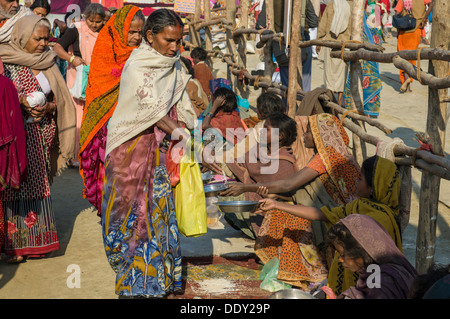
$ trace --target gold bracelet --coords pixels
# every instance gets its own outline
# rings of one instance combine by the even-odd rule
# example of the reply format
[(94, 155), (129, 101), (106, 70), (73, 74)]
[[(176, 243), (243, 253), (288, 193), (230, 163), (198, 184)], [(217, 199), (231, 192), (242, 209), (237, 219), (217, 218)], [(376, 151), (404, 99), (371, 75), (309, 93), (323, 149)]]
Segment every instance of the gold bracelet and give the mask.
[(72, 55), (69, 60), (69, 63), (73, 63), (73, 62), (76, 57), (75, 55)]

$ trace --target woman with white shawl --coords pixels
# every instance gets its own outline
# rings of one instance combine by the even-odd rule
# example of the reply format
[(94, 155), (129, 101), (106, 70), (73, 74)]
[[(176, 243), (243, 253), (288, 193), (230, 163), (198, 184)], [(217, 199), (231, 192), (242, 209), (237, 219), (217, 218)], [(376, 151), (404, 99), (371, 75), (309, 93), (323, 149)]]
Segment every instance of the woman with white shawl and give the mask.
[[(352, 20), (351, 14), (352, 4), (352, 0), (332, 0), (327, 6), (319, 23), (317, 37), (318, 39), (338, 41), (344, 42), (350, 40)], [(342, 104), (343, 93), (348, 71), (348, 64), (339, 58), (331, 58), (330, 54), (333, 49), (326, 47), (321, 48), (324, 60), (324, 73), (325, 87), (335, 93), (338, 93), (338, 103)]]
[[(123, 296), (163, 297), (181, 288), (181, 258), (179, 237), (173, 193), (166, 167), (166, 154), (163, 146), (165, 138), (171, 136), (174, 131), (184, 126), (192, 130), (196, 115), (185, 88), (190, 77), (184, 70), (179, 59), (179, 50), (183, 33), (183, 23), (177, 14), (167, 9), (160, 9), (153, 12), (148, 18), (143, 31), (145, 41), (133, 51), (124, 66), (121, 77), (118, 103), (108, 125), (108, 130), (105, 155), (105, 174), (103, 190), (102, 217), (103, 239), (108, 261), (116, 273), (116, 294)], [(189, 138), (188, 134), (181, 129), (183, 135), (183, 139)]]

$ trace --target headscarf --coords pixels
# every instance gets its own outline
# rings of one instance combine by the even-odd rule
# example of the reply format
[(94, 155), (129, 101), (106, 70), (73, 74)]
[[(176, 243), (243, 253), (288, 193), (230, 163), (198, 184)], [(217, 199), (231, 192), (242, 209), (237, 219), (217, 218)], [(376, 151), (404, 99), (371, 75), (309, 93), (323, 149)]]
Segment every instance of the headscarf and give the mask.
[[(375, 167), (372, 173), (373, 177), (373, 198), (359, 198), (343, 206), (331, 208), (325, 206), (320, 209), (327, 218), (328, 222), (325, 222), (328, 228), (347, 216), (354, 214), (358, 214), (370, 216), (374, 219), (385, 229), (400, 251), (402, 251), (402, 242), (400, 229), (396, 219), (399, 212), (399, 195), (401, 183), (399, 171), (396, 166), (392, 161), (377, 156), (376, 160)], [(336, 255), (330, 270), (328, 281), (331, 287), (337, 295), (354, 284), (355, 278), (350, 271), (345, 270), (346, 274), (333, 271), (338, 263)], [(336, 278), (342, 276), (341, 280)]]
[(358, 164), (351, 153), (348, 148), (349, 142), (349, 138), (339, 119), (333, 115), (326, 113), (322, 113), (313, 115), (309, 117), (309, 122), (315, 145), (318, 153), (327, 172), (326, 176), (322, 176), (322, 181), (327, 190), (334, 189), (334, 198), (336, 203), (348, 203), (356, 198), (355, 191), (355, 183), (359, 175), (360, 169)]
[[(113, 113), (117, 104), (122, 70), (131, 53), (137, 46), (133, 47), (127, 46), (128, 33), (135, 14), (140, 10), (137, 6), (127, 5), (118, 10), (108, 21), (98, 34), (91, 60), (90, 69), (86, 93), (86, 99), (80, 131), (79, 169), (85, 185), (83, 193), (98, 209), (101, 203), (101, 192), (98, 201), (96, 199), (97, 191), (94, 187), (91, 192), (90, 187), (98, 182), (102, 183), (101, 176), (91, 176), (100, 163), (104, 163), (104, 151), (106, 144), (102, 137), (106, 140), (106, 131), (99, 135), (99, 131), (106, 130), (106, 125)], [(97, 164), (85, 163), (82, 155), (86, 151), (89, 158)]]
[(76, 132), (76, 127), (75, 108), (69, 91), (56, 63), (57, 54), (48, 49), (44, 52), (39, 54), (36, 53), (32, 54), (25, 52), (24, 49), (34, 30), (35, 25), (42, 20), (48, 20), (39, 16), (33, 15), (26, 16), (17, 21), (12, 31), (10, 42), (0, 46), (0, 55), (4, 63), (19, 65), (33, 69), (42, 71), (48, 81), (56, 99), (57, 108), (56, 115), (56, 120), (59, 143), (59, 151), (53, 155), (57, 157), (57, 171), (65, 167), (67, 162), (74, 156), (74, 152)]
[(380, 268), (380, 286), (376, 288), (368, 286), (367, 281), (368, 277), (375, 274), (365, 269), (360, 270), (360, 274), (359, 279), (355, 287), (352, 287), (341, 294), (347, 296), (353, 299), (406, 299), (417, 272), (398, 248), (391, 237), (381, 225), (375, 220), (369, 216), (358, 214), (354, 214), (345, 218), (340, 221), (346, 226), (354, 238)]
[(163, 56), (149, 45), (145, 40), (140, 46), (132, 52), (124, 67), (120, 85), (119, 99), (115, 110), (109, 122), (105, 158), (112, 150), (154, 125), (163, 117), (168, 114), (171, 108), (176, 105), (178, 121), (185, 123), (188, 129), (193, 129), (197, 118), (193, 107), (185, 88), (191, 76), (185, 72), (179, 59), (179, 55), (172, 57)]

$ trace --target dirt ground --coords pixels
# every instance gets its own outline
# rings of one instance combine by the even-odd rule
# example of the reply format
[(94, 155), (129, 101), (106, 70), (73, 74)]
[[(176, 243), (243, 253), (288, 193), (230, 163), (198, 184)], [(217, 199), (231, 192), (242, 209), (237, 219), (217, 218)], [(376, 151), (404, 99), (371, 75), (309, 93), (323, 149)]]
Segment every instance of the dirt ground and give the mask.
[[(0, 299), (117, 299), (114, 290), (115, 275), (107, 262), (103, 247), (99, 219), (87, 200), (81, 198), (82, 182), (77, 169), (68, 169), (60, 176), (56, 178), (51, 190), (56, 218), (56, 224), (60, 241), (60, 250), (43, 259), (31, 259), (19, 264), (6, 264), (4, 256), (0, 263)], [(428, 89), (416, 81), (412, 85), (413, 92), (408, 94), (399, 93), (398, 69), (389, 64), (380, 64), (380, 70), (383, 82), (383, 88), (381, 96), (382, 105), (379, 120), (394, 132), (388, 137), (373, 127), (368, 127), (368, 132), (387, 140), (399, 136), (408, 146), (419, 147), (418, 141), (413, 140), (415, 131), (425, 131), (428, 100)], [(240, 233), (233, 232), (225, 224), (224, 227), (210, 230), (207, 235), (197, 238), (182, 238), (182, 251), (185, 256), (219, 255), (235, 253), (247, 253), (252, 251), (252, 241), (246, 238)], [(435, 261), (442, 264), (450, 264), (450, 208), (450, 182), (441, 181), (440, 200)], [(413, 168), (413, 188), (410, 224), (405, 231), (403, 245), (405, 254), (412, 264), (415, 264), (415, 246), (417, 234), (418, 213), (421, 172)], [(312, 88), (323, 86), (323, 66), (321, 61), (313, 60)], [(225, 65), (217, 58), (214, 63), (216, 76), (224, 77)], [(396, 39), (391, 37), (385, 45), (387, 53), (396, 51)], [(260, 59), (256, 54), (249, 56), (248, 69), (252, 71)], [(250, 106), (254, 107), (256, 98), (262, 91), (251, 88)], [(446, 144), (447, 157), (450, 147), (449, 134), (447, 131)], [(423, 70), (428, 70), (427, 61), (422, 61)], [(374, 148), (370, 145), (368, 155), (374, 154)]]

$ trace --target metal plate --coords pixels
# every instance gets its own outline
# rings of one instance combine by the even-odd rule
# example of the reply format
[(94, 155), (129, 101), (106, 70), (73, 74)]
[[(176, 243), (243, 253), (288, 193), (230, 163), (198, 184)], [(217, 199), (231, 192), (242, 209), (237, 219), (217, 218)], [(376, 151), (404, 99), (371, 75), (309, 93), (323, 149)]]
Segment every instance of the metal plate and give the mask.
[(228, 188), (225, 183), (212, 183), (210, 184), (204, 185), (204, 189), (206, 197), (207, 196), (218, 196), (220, 193)]
[(209, 183), (212, 179), (214, 176), (214, 174), (213, 173), (208, 171), (209, 172), (206, 172), (201, 174), (203, 182), (205, 183)]
[(284, 289), (276, 292), (275, 292), (269, 296), (269, 299), (316, 299), (316, 298), (307, 292), (299, 290), (300, 289)]
[(253, 212), (257, 209), (259, 202), (257, 201), (225, 201), (217, 203), (217, 205), (222, 212), (227, 213), (236, 213), (249, 212)]

